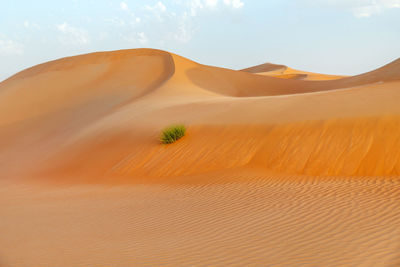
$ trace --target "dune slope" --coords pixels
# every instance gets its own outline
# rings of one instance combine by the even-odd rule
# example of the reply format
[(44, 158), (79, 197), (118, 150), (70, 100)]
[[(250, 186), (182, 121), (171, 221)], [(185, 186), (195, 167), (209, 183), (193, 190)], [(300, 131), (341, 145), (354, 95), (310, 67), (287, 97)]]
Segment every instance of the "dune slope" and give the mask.
[(303, 71), (296, 70), (283, 65), (268, 63), (259, 65), (255, 66), (241, 70), (242, 71), (262, 75), (280, 78), (293, 79), (317, 80), (329, 80), (338, 79), (346, 77), (346, 76), (331, 75), (315, 73)]
[[(1, 83), (0, 88), (2, 140), (7, 140), (1, 148), (0, 155), (4, 170), (21, 172), (20, 164), (26, 164), (22, 171), (28, 174), (39, 172), (41, 176), (51, 175), (120, 176), (134, 177), (138, 175), (171, 176), (256, 164), (270, 171), (292, 174), (327, 175), (399, 175), (400, 168), (398, 128), (400, 111), (397, 99), (400, 76), (399, 60), (370, 73), (336, 80), (320, 81), (289, 80), (201, 65), (170, 53), (154, 50), (141, 49), (90, 54), (42, 64), (22, 72)], [(188, 137), (175, 146), (166, 147), (159, 144), (157, 135), (162, 128), (174, 122), (183, 122), (189, 126)], [(240, 97), (233, 98), (226, 95), (251, 96), (261, 94), (266, 96), (256, 98)]]
[[(139, 49), (96, 53), (61, 59), (39, 65), (23, 71), (0, 83), (0, 229), (0, 266), (127, 266), (133, 262), (141, 266), (168, 265), (225, 265), (332, 266), (396, 266), (400, 261), (399, 247), (400, 119), (400, 59), (371, 72), (351, 77), (335, 77), (296, 71), (282, 65), (266, 64), (240, 71), (202, 65), (171, 53), (149, 49)], [(187, 126), (187, 135), (174, 144), (166, 146), (159, 143), (159, 135), (164, 126), (180, 122)]]

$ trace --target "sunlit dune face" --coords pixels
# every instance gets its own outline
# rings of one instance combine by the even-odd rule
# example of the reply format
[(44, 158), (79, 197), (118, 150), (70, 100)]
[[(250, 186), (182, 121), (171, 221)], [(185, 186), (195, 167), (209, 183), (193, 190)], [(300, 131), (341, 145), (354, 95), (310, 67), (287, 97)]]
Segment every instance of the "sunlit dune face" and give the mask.
[[(4, 162), (11, 161), (4, 169), (28, 174), (37, 173), (87, 175), (120, 175), (128, 177), (146, 175), (163, 177), (192, 174), (247, 165), (256, 162), (265, 170), (291, 174), (328, 175), (397, 175), (400, 168), (397, 153), (396, 129), (400, 112), (396, 99), (400, 68), (399, 60), (373, 72), (351, 77), (310, 80), (310, 74), (302, 73), (281, 65), (267, 64), (239, 71), (201, 65), (179, 56), (156, 50), (140, 49), (83, 55), (46, 63), (21, 72), (1, 84), (0, 122), (3, 126), (2, 139), (7, 141), (3, 148)], [(158, 139), (161, 129), (173, 123), (182, 123), (188, 126), (188, 137), (167, 149), (159, 145)], [(265, 70), (275, 73), (266, 75), (252, 73)], [(393, 154), (390, 161), (381, 159)], [(16, 162), (27, 166), (22, 169)]]

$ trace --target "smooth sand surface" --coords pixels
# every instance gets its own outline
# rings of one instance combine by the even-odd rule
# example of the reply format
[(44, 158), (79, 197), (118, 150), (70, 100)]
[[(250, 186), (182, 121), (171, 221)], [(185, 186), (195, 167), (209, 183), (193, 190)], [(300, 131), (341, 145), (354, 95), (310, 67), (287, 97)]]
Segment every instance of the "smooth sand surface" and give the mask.
[[(202, 65), (173, 54), (158, 50), (139, 49), (96, 53), (57, 60), (27, 69), (0, 83), (0, 266), (205, 266), (399, 266), (400, 260), (400, 59), (374, 71), (355, 76), (334, 76), (297, 71), (282, 65), (266, 64), (240, 71)], [(161, 130), (172, 123), (183, 123), (188, 127), (186, 136), (173, 145), (161, 145), (158, 138)]]

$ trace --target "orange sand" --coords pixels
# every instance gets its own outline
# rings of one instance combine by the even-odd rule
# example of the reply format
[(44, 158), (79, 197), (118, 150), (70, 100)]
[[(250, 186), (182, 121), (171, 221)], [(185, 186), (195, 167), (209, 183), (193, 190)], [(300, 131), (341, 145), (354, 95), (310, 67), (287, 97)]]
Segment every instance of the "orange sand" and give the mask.
[[(27, 69), (0, 83), (0, 266), (43, 266), (228, 265), (395, 266), (400, 263), (400, 194), (398, 189), (400, 184), (400, 59), (369, 73), (348, 77), (318, 74), (293, 70), (283, 65), (266, 64), (240, 71), (201, 65), (176, 55), (159, 50), (139, 49), (97, 53), (56, 60)], [(173, 123), (183, 123), (188, 126), (187, 136), (168, 147), (158, 143), (159, 130)]]
[(284, 65), (279, 65), (270, 63), (266, 63), (260, 65), (249, 68), (243, 69), (242, 71), (256, 74), (263, 75), (280, 78), (293, 79), (316, 80), (331, 80), (343, 78), (347, 76), (332, 75), (322, 74), (302, 71), (293, 69), (288, 67)]

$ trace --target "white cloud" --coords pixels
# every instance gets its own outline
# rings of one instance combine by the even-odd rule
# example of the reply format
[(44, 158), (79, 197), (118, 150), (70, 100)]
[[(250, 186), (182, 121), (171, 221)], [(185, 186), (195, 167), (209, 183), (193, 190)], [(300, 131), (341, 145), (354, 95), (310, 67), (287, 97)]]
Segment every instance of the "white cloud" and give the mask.
[(62, 35), (59, 36), (59, 41), (64, 44), (69, 45), (85, 45), (90, 43), (90, 38), (87, 32), (83, 29), (72, 27), (65, 22), (62, 24), (56, 25), (56, 28)]
[(242, 8), (244, 5), (244, 3), (240, 0), (223, 0), (224, 4), (233, 8), (238, 9)]
[(368, 18), (375, 15), (382, 13), (386, 10), (396, 8), (400, 8), (400, 0), (308, 0), (308, 3), (331, 7), (335, 7), (340, 9), (345, 10), (351, 13), (358, 18)]
[(371, 1), (373, 0), (369, 1), (361, 1), (356, 4), (357, 5), (352, 8), (352, 12), (355, 17), (362, 18), (366, 18), (371, 16), (382, 12), (387, 9), (398, 8), (400, 8), (400, 0), (379, 0)]
[(173, 35), (173, 39), (177, 41), (182, 43), (186, 43), (190, 41), (192, 38), (194, 34), (194, 30), (191, 21), (190, 17), (186, 11), (179, 20), (177, 30)]
[(191, 0), (189, 4), (190, 4), (190, 14), (191, 16), (195, 16), (197, 15), (197, 11), (204, 8), (203, 2), (200, 0)]
[(218, 0), (205, 0), (205, 6), (212, 8), (215, 8), (217, 5), (218, 4)]
[[(196, 16), (199, 10), (206, 9), (217, 9), (219, 5), (220, 0), (191, 0), (189, 1), (188, 1), (190, 9), (190, 15), (192, 16)], [(222, 6), (223, 6), (235, 9), (239, 9), (243, 7), (244, 6), (244, 2), (240, 0), (221, 0)]]
[(156, 16), (159, 21), (163, 21), (162, 17), (166, 11), (167, 9), (165, 5), (160, 1), (158, 1), (155, 5), (151, 6), (147, 5), (145, 7), (146, 10), (150, 11)]
[(147, 5), (146, 8), (146, 9), (157, 12), (165, 12), (166, 10), (166, 6), (160, 1), (158, 1), (155, 5), (151, 6)]
[(148, 39), (147, 35), (143, 32), (139, 32), (132, 34), (128, 35), (124, 35), (123, 38), (126, 41), (132, 44), (139, 44), (143, 46), (144, 45), (148, 43)]
[(22, 55), (23, 53), (23, 45), (6, 37), (5, 35), (0, 35), (0, 55)]
[(37, 24), (33, 22), (26, 20), (23, 22), (23, 26), (28, 29), (31, 28), (40, 29), (40, 26)]
[(143, 45), (147, 43), (148, 39), (144, 32), (139, 32), (138, 35), (138, 39), (139, 43)]
[(129, 11), (129, 7), (128, 6), (125, 2), (121, 2), (120, 5), (121, 10), (125, 11)]
[(164, 12), (166, 11), (166, 6), (160, 1), (158, 1), (156, 5), (156, 8), (161, 11)]
[(367, 18), (375, 14), (382, 12), (382, 8), (378, 6), (370, 5), (371, 6), (366, 6), (356, 7), (352, 9), (352, 12), (355, 17), (360, 18)]
[(220, 14), (232, 15), (232, 10), (237, 9), (241, 9), (244, 5), (244, 0), (174, 0), (168, 3), (172, 6), (166, 6), (165, 0), (156, 0), (149, 4), (145, 4), (137, 8), (141, 9), (141, 17), (136, 17), (130, 9), (126, 1), (120, 3), (118, 8), (131, 16), (129, 17), (111, 19), (107, 20), (116, 26), (123, 26), (125, 33), (120, 35), (123, 40), (135, 45), (144, 45), (154, 41), (160, 44), (166, 41), (181, 43), (187, 43), (192, 39), (204, 18), (202, 15), (211, 11)]
[(118, 17), (116, 17), (109, 19), (105, 19), (108, 21), (112, 23), (113, 25), (123, 27), (121, 26), (125, 26), (127, 24), (131, 24), (129, 25), (133, 26), (136, 24), (141, 22), (141, 18), (135, 16), (134, 11), (133, 13), (126, 2), (121, 2), (120, 5), (120, 9), (125, 12), (130, 16), (130, 18), (128, 22), (125, 22), (125, 20)]
[(126, 25), (125, 21), (123, 19), (116, 17), (112, 18), (108, 18), (104, 20), (110, 23), (115, 26), (122, 27)]

